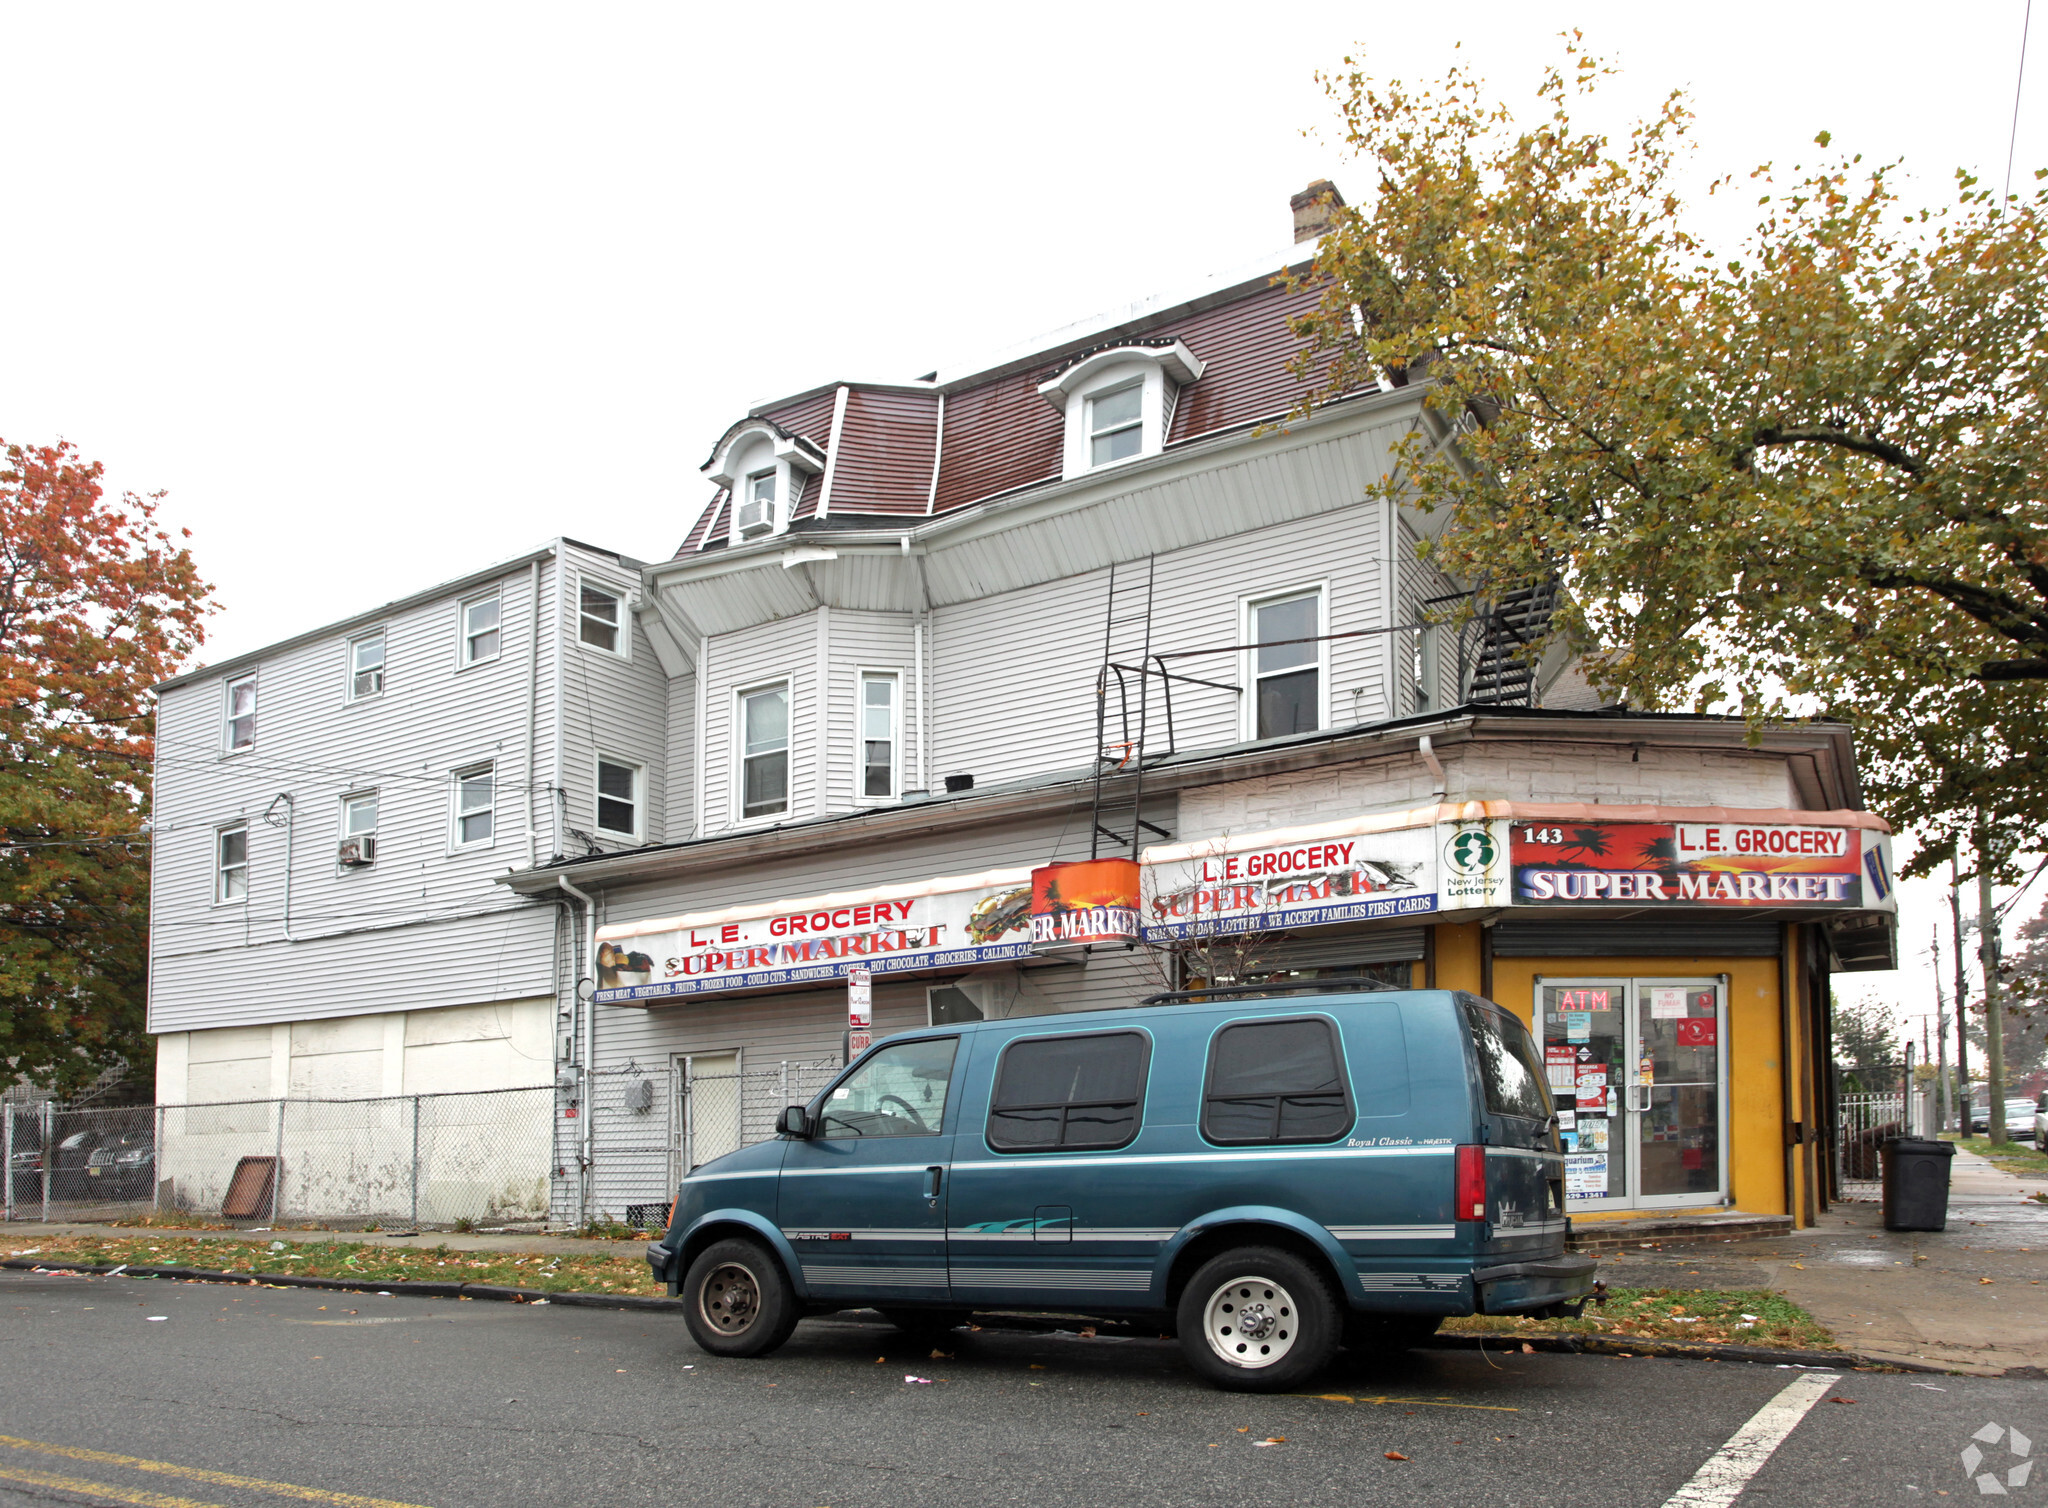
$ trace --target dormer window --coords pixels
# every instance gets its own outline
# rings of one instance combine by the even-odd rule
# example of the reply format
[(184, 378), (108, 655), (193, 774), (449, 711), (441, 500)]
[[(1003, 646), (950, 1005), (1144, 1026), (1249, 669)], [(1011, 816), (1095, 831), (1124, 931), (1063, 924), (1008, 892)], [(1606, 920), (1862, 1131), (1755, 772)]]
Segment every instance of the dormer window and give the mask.
[(1139, 454), (1143, 447), (1144, 429), (1142, 410), (1143, 382), (1135, 381), (1089, 398), (1087, 402), (1091, 466), (1098, 466)]
[(825, 470), (824, 452), (807, 439), (784, 430), (769, 420), (753, 417), (736, 424), (723, 436), (703, 470), (712, 482), (730, 495), (728, 542), (738, 545), (785, 532), (791, 524), (793, 512), (802, 499), (805, 477)]
[(1204, 366), (1181, 341), (1174, 340), (1158, 345), (1132, 345), (1110, 348), (1083, 355), (1037, 389), (1066, 418), (1063, 477), (1074, 478), (1104, 467), (1159, 454), (1163, 450), (1180, 390), (1200, 378)]

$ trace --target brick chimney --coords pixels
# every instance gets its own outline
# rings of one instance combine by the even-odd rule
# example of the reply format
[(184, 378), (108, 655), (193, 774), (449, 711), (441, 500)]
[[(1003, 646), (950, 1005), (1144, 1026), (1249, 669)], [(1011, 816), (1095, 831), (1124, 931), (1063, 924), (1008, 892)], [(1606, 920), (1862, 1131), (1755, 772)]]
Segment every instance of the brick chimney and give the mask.
[(1317, 239), (1328, 230), (1336, 208), (1344, 206), (1346, 201), (1329, 180), (1315, 180), (1301, 192), (1291, 196), (1290, 205), (1293, 214), (1294, 240), (1297, 244)]

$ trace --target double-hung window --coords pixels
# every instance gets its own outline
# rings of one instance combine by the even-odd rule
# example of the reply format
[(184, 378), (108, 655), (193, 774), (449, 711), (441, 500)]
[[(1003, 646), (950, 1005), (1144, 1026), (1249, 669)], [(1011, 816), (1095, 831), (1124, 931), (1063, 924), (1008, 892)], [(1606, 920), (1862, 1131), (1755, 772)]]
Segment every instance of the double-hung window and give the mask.
[(631, 838), (639, 836), (639, 825), (641, 769), (638, 765), (600, 755), (596, 768), (596, 827), (603, 832)]
[(615, 653), (620, 651), (622, 598), (620, 594), (586, 582), (580, 585), (579, 624), (579, 638), (582, 643)]
[(1143, 447), (1143, 384), (1141, 380), (1088, 397), (1088, 432), (1091, 466), (1097, 466), (1137, 455)]
[(894, 799), (899, 791), (899, 676), (887, 673), (863, 673), (860, 677), (860, 792), (863, 799)]
[(494, 763), (485, 763), (455, 771), (454, 841), (458, 847), (490, 842), (494, 836), (495, 776)]
[(784, 813), (789, 809), (789, 774), (790, 690), (786, 682), (745, 692), (739, 695), (740, 755), (739, 781), (742, 819), (750, 819)]
[(361, 635), (349, 641), (349, 679), (347, 700), (353, 702), (381, 695), (385, 684), (386, 641), (384, 631), (380, 630)]
[(252, 674), (229, 681), (225, 688), (224, 748), (230, 753), (253, 748), (256, 739), (257, 679)]
[(379, 799), (376, 790), (347, 796), (343, 799), (342, 838), (358, 838), (374, 836), (378, 826)]
[(246, 824), (238, 824), (216, 830), (216, 903), (246, 901), (249, 879), (248, 832)]
[(461, 605), (461, 664), (469, 665), (496, 659), (502, 648), (501, 618), (502, 614), (502, 597), (500, 591), (495, 590), (485, 595), (469, 599)]
[(1250, 736), (1261, 739), (1317, 730), (1322, 726), (1322, 591), (1318, 589), (1249, 604), (1247, 614), (1251, 645), (1253, 698)]

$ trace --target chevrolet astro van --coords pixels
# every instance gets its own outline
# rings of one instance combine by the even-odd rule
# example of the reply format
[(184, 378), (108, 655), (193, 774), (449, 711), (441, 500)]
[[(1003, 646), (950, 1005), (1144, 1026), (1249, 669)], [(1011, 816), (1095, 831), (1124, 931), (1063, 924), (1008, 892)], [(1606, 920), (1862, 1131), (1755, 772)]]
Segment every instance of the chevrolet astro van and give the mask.
[(1593, 1259), (1566, 1253), (1562, 1158), (1541, 1060), (1519, 1020), (1472, 994), (1412, 990), (1339, 993), (1325, 980), (1306, 993), (1271, 987), (1158, 997), (1137, 1008), (980, 1022), (896, 1034), (859, 1056), (813, 1103), (784, 1110), (778, 1135), (696, 1168), (682, 1181), (670, 1226), (647, 1258), (685, 1308), (691, 1336), (711, 1354), (755, 1357), (780, 1347), (803, 1316), (869, 1306), (910, 1332), (945, 1330), (978, 1308), (1137, 1318), (1176, 1332), (1191, 1365), (1216, 1385), (1250, 1392), (1291, 1390), (1322, 1368), (1341, 1346), (1368, 1349), (1415, 1344), (1453, 1314), (1576, 1314), (1593, 1286)]

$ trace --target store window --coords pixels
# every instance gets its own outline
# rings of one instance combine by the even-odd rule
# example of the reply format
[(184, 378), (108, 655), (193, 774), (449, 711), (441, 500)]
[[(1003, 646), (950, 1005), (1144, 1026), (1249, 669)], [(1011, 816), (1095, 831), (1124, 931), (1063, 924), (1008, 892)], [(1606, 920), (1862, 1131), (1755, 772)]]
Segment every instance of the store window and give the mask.
[(1008, 1046), (998, 1067), (986, 1132), (990, 1147), (1003, 1151), (1046, 1151), (1077, 1148), (1106, 1149), (1127, 1145), (1136, 1137), (1140, 1124), (1149, 1058), (1149, 1039), (1139, 1031), (1023, 1039)]

